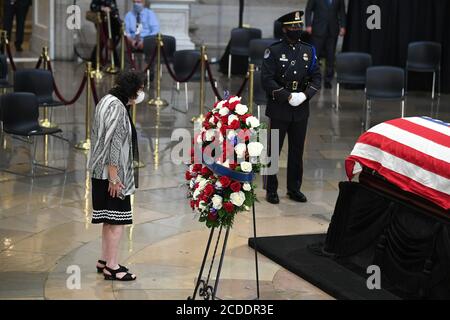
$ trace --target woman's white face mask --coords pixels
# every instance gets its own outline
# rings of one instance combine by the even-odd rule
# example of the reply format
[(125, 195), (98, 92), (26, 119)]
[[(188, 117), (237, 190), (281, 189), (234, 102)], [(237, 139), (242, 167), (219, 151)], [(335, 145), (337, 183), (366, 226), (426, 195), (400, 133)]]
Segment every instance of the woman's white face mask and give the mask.
[(145, 98), (145, 92), (143, 91), (139, 91), (136, 99), (135, 100), (135, 104), (139, 104), (143, 102)]

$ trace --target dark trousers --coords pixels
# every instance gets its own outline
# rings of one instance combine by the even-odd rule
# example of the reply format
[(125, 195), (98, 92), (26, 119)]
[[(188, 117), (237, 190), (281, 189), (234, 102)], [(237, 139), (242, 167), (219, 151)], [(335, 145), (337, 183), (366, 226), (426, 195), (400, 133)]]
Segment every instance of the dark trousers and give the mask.
[(318, 58), (322, 57), (326, 59), (326, 66), (324, 78), (325, 82), (329, 82), (333, 79), (334, 73), (335, 55), (337, 40), (338, 36), (330, 35), (319, 36), (313, 35), (313, 42), (316, 49), (316, 54)]
[(14, 42), (16, 47), (20, 47), (22, 45), (24, 38), (24, 33), (25, 21), (29, 7), (28, 1), (22, 1), (18, 0), (13, 4), (8, 0), (4, 0), (4, 16), (3, 29), (7, 31), (8, 39), (11, 40), (11, 36), (14, 16), (16, 16), (16, 37)]
[[(280, 154), (286, 134), (288, 135), (288, 156), (287, 179), (287, 187), (288, 191), (299, 191), (302, 185), (303, 167), (303, 156), (304, 146), (307, 129), (308, 118), (306, 117), (299, 122), (288, 121), (284, 121), (273, 119), (270, 120), (270, 130), (279, 129), (279, 149), (278, 151)], [(278, 182), (277, 175), (268, 175), (266, 187), (267, 193), (276, 192), (278, 188)]]

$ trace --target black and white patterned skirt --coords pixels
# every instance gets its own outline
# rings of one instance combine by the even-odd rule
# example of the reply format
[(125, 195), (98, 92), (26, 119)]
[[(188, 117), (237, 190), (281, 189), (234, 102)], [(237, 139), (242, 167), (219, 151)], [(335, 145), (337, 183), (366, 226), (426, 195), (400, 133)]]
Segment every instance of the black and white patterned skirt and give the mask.
[(104, 223), (116, 225), (123, 225), (132, 224), (132, 216), (130, 196), (126, 196), (123, 200), (119, 198), (112, 198), (108, 191), (109, 181), (92, 178), (92, 200), (93, 208), (92, 223), (96, 224), (100, 223)]

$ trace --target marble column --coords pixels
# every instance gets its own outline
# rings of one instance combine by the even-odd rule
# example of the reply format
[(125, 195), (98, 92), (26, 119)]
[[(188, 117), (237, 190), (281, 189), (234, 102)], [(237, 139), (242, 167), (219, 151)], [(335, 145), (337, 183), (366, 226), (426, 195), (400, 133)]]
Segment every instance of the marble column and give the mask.
[(194, 49), (195, 46), (190, 37), (189, 33), (190, 7), (197, 0), (152, 0), (150, 3), (150, 7), (156, 14), (159, 20), (162, 34), (170, 35), (176, 37), (176, 50), (190, 49)]

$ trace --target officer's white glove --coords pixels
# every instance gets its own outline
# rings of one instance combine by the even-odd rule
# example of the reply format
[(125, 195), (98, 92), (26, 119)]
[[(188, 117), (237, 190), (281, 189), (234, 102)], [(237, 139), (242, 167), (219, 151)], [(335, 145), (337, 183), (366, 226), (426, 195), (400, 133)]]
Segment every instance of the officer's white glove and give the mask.
[(302, 92), (298, 93), (291, 93), (291, 98), (289, 101), (289, 103), (290, 105), (295, 107), (300, 105), (301, 104), (307, 99), (306, 95)]

